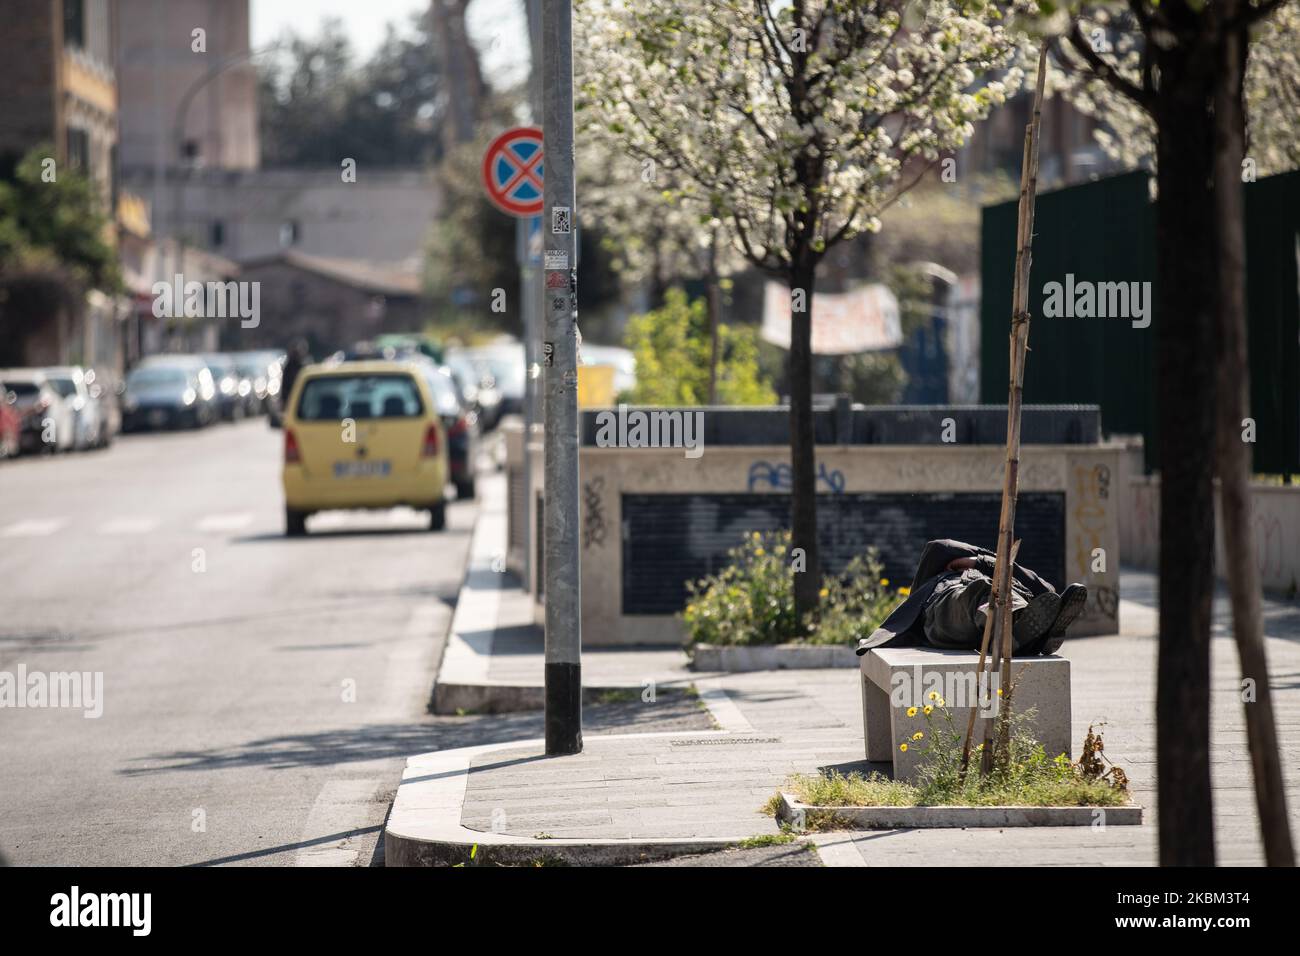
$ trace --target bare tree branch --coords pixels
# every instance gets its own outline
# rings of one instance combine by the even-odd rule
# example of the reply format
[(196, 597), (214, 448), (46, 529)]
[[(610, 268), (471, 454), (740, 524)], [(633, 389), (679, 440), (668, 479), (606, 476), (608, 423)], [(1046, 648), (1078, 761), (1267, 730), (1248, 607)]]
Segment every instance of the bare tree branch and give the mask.
[(1091, 73), (1111, 86), (1115, 90), (1145, 109), (1150, 110), (1152, 103), (1152, 96), (1145, 90), (1123, 77), (1114, 66), (1102, 58), (1093, 48), (1083, 35), (1079, 23), (1076, 21), (1066, 39), (1073, 51), (1085, 61)]

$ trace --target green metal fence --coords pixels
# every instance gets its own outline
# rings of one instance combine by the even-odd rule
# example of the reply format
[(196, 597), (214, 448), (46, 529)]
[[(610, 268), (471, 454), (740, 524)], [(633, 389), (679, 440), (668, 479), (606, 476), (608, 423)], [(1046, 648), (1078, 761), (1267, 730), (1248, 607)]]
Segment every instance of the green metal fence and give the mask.
[[(1163, 319), (1153, 307), (1151, 327), (1136, 329), (1128, 318), (1044, 318), (1044, 286), (1072, 274), (1075, 282), (1149, 282), (1153, 301), (1158, 300), (1154, 211), (1145, 172), (1134, 172), (1039, 195), (1037, 204), (1030, 289), (1031, 331), (1023, 401), (1034, 404), (1095, 403), (1101, 406), (1103, 427), (1107, 434), (1143, 434), (1148, 469), (1158, 467), (1155, 394), (1155, 323)], [(1257, 472), (1300, 473), (1300, 286), (1297, 275), (1300, 237), (1300, 171), (1245, 184), (1248, 300), (1252, 414), (1258, 425), (1253, 464)], [(1005, 403), (1008, 372), (1008, 338), (1014, 268), (1017, 203), (1013, 200), (982, 210), (981, 402)]]

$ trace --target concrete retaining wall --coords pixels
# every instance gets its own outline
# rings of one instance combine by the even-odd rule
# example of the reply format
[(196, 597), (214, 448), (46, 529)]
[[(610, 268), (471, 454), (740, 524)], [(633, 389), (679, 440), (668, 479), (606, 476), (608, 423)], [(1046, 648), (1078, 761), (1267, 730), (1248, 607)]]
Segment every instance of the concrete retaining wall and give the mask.
[[(707, 446), (702, 458), (686, 459), (681, 449), (583, 447), (580, 451), (582, 494), (582, 582), (583, 643), (587, 646), (646, 645), (685, 642), (683, 626), (672, 614), (622, 614), (623, 517), (621, 510), (623, 494), (752, 493), (751, 468), (755, 461), (789, 464), (787, 446)], [(1114, 478), (1119, 472), (1121, 448), (1107, 445), (1026, 445), (1021, 451), (1020, 490), (1063, 492), (1065, 499), (1065, 574), (1068, 581), (1080, 581), (1089, 587), (1089, 604), (1072, 632), (1082, 635), (1118, 632), (1120, 517)], [(941, 446), (818, 446), (818, 466), (835, 475), (841, 492), (1001, 492), (1005, 450), (999, 446), (945, 445)], [(534, 497), (527, 514), (530, 553), (536, 555), (537, 506), (543, 483), (541, 444), (538, 435), (533, 446)], [(507, 469), (521, 470), (522, 433), (509, 437)], [(519, 571), (523, 537), (512, 531), (510, 562)], [(1105, 570), (1095, 570), (1097, 548), (1102, 550)], [(544, 617), (539, 602), (537, 620)], [(862, 541), (864, 550), (874, 542)]]
[[(1254, 485), (1252, 497), (1256, 560), (1265, 590), (1292, 597), (1300, 590), (1300, 487)], [(1134, 475), (1128, 478), (1121, 504), (1121, 547), (1126, 564), (1151, 570), (1158, 570), (1160, 510), (1159, 476)], [(1225, 564), (1223, 551), (1222, 520), (1216, 499), (1216, 574), (1223, 580)]]

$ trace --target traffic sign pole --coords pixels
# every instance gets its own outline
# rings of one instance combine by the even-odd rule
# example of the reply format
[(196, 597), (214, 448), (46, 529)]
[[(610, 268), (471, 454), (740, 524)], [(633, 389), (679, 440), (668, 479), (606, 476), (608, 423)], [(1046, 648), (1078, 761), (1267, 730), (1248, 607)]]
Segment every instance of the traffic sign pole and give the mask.
[[(530, 219), (516, 218), (517, 260), (520, 272), (520, 303), (525, 365), (522, 454), (524, 502), (522, 513), (526, 527), (531, 527), (530, 516), (534, 498), (531, 441), (535, 419), (535, 384), (532, 373), (536, 357), (536, 331), (534, 317), (536, 309), (536, 294), (535, 269), (531, 263), (530, 236)], [(525, 585), (531, 593), (536, 593), (532, 577), (534, 561), (534, 549), (528, 546), (529, 535), (525, 533), (522, 568)]]
[(575, 754), (582, 751), (581, 719), (579, 497), (577, 382), (576, 262), (573, 225), (575, 208), (571, 0), (542, 0), (542, 66), (543, 122), (549, 154), (544, 168), (543, 253), (543, 372), (545, 436), (545, 747), (547, 755)]
[[(500, 210), (516, 218), (516, 241), (517, 263), (520, 269), (520, 309), (526, 369), (524, 407), (523, 482), (526, 502), (525, 517), (529, 514), (533, 503), (532, 455), (529, 447), (536, 415), (536, 384), (531, 372), (537, 362), (538, 263), (533, 247), (533, 235), (539, 228), (543, 197), (544, 172), (542, 131), (536, 127), (517, 127), (505, 131), (493, 140), (485, 152), (481, 167), (481, 174), (487, 196)], [(524, 579), (533, 587), (534, 552), (526, 546), (523, 557)]]

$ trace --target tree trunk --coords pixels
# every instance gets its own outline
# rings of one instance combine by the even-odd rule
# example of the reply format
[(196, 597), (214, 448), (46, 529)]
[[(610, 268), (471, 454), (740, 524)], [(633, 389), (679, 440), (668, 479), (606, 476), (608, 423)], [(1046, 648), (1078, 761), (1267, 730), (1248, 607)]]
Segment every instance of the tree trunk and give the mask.
[(795, 611), (802, 622), (805, 615), (815, 613), (818, 604), (821, 578), (817, 537), (815, 448), (812, 397), (811, 319), (815, 266), (809, 259), (796, 260), (791, 276), (792, 300), (799, 290), (803, 290), (803, 309), (792, 309), (791, 344), (789, 356), (790, 420), (791, 463), (793, 475), (791, 497), (792, 525), (792, 549), (801, 549), (804, 556), (803, 571), (794, 574)]
[(1194, 39), (1163, 48), (1147, 38), (1161, 78), (1154, 106), (1157, 129), (1158, 181), (1157, 220), (1158, 306), (1155, 318), (1160, 469), (1159, 650), (1156, 700), (1159, 855), (1161, 865), (1213, 865), (1215, 859), (1209, 754), (1210, 720), (1210, 629), (1213, 570), (1214, 524), (1213, 469), (1205, 466), (1215, 443), (1216, 400), (1214, 315), (1218, 268), (1213, 189), (1213, 122), (1209, 107), (1213, 89), (1214, 53)]
[[(1245, 70), (1246, 37), (1243, 30), (1224, 35), (1215, 96), (1216, 153), (1215, 188), (1219, 239), (1218, 366), (1217, 452), (1226, 572), (1231, 596), (1234, 631), (1243, 678), (1253, 683), (1253, 696), (1243, 695), (1256, 798), (1267, 865), (1295, 866), (1265, 652), (1261, 603), (1262, 588), (1256, 559), (1250, 492), (1251, 445), (1242, 440), (1242, 421), (1249, 413), (1249, 372), (1245, 294), (1245, 245), (1241, 177), (1241, 164), (1244, 157), (1245, 113), (1242, 92)], [(1229, 4), (1226, 12), (1235, 10), (1237, 4)]]
[(718, 231), (715, 227), (711, 232), (710, 239), (706, 279), (706, 302), (710, 331), (709, 405), (714, 406), (718, 404), (717, 384), (719, 359), (719, 327), (721, 316), (721, 299), (717, 266), (717, 251)]

